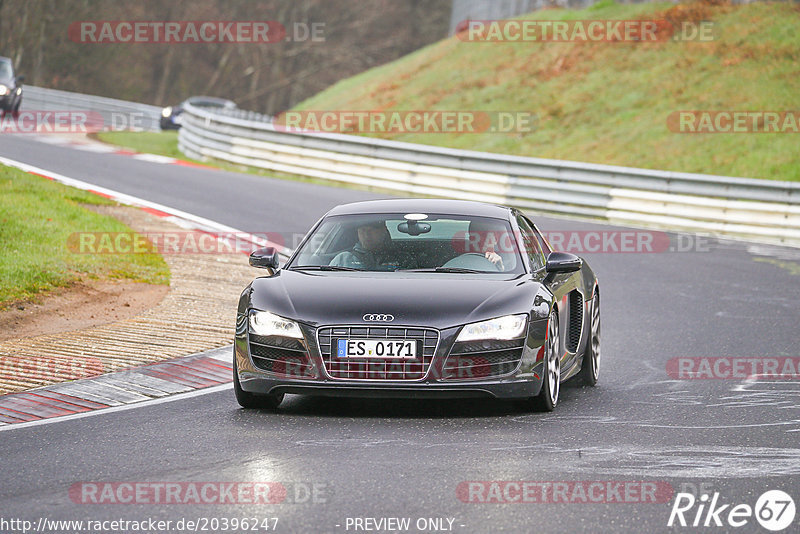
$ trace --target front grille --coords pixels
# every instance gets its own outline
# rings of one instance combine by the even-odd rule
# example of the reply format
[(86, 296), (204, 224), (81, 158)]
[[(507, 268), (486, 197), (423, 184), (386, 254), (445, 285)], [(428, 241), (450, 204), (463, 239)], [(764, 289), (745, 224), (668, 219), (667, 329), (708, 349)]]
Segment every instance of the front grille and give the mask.
[(261, 336), (250, 334), (250, 352), (255, 368), (288, 378), (313, 378), (314, 374), (308, 353), (304, 345), (300, 340), (276, 336)]
[(444, 366), (443, 375), (446, 380), (459, 380), (478, 379), (505, 375), (514, 371), (519, 364), (524, 347), (525, 337), (516, 340), (502, 341), (498, 340), (470, 342), (458, 342), (454, 344)]
[(569, 295), (569, 323), (566, 342), (568, 351), (573, 353), (577, 351), (579, 345), (583, 316), (583, 296), (577, 291), (572, 291)]
[[(356, 380), (422, 380), (430, 367), (438, 343), (439, 335), (435, 329), (392, 327), (358, 327), (339, 326), (320, 328), (317, 333), (320, 352), (326, 370), (332, 378)], [(337, 339), (365, 339), (418, 340), (418, 345), (421, 345), (421, 355), (414, 359), (364, 358), (354, 358), (342, 359), (332, 356), (332, 342)]]

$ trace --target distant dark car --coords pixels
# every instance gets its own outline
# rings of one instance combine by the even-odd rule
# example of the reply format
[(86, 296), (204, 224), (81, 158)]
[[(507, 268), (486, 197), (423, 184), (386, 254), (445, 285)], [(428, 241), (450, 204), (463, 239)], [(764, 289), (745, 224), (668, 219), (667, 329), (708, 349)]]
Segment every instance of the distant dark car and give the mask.
[(211, 108), (236, 109), (236, 103), (230, 100), (220, 98), (203, 96), (195, 96), (189, 98), (183, 102), (174, 106), (168, 106), (162, 109), (160, 124), (161, 130), (178, 129), (181, 127), (181, 115), (187, 103), (195, 106)]
[(24, 80), (24, 76), (15, 76), (12, 61), (8, 58), (4, 57), (0, 57), (0, 111), (4, 115), (10, 112), (14, 117), (18, 116), (22, 100), (23, 92), (22, 83)]
[(513, 208), (468, 201), (423, 199), (365, 201), (333, 208), (313, 228), (281, 270), (275, 248), (258, 249), (250, 255), (250, 265), (267, 269), (270, 275), (256, 279), (242, 292), (238, 307), (234, 352), (234, 391), (242, 407), (276, 408), (286, 393), (331, 396), (434, 398), (476, 397), (518, 399), (527, 407), (550, 411), (558, 404), (560, 383), (575, 376), (591, 387), (597, 382), (600, 350), (600, 305), (598, 280), (586, 262), (572, 254), (553, 251), (543, 235), (525, 215)]

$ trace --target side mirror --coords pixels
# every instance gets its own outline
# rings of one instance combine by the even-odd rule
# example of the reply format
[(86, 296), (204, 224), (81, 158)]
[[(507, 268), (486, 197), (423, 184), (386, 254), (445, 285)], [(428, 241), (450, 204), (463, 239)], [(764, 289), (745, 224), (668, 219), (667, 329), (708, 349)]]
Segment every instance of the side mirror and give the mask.
[(551, 252), (547, 257), (545, 270), (549, 273), (565, 273), (574, 272), (580, 270), (583, 262), (581, 258), (573, 254), (564, 252)]
[(25, 78), (25, 76), (23, 75), (19, 75), (18, 77), (17, 75), (15, 79), (17, 83), (21, 83), (24, 82)]
[(274, 271), (279, 269), (279, 258), (277, 250), (273, 247), (267, 247), (258, 249), (252, 252), (249, 257), (249, 263), (251, 267), (270, 269)]

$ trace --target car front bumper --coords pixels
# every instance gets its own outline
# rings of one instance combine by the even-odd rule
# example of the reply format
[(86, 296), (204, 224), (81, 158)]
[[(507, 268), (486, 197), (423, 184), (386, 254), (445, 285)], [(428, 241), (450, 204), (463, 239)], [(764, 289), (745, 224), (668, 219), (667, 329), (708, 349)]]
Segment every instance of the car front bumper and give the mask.
[[(466, 379), (442, 378), (441, 370), (452, 347), (459, 328), (440, 331), (441, 339), (426, 377), (421, 380), (375, 380), (334, 378), (327, 371), (315, 341), (308, 345), (308, 352), (315, 370), (314, 377), (281, 376), (266, 372), (256, 366), (250, 353), (250, 342), (245, 321), (240, 320), (237, 329), (234, 352), (239, 383), (245, 392), (266, 395), (283, 393), (338, 397), (405, 398), (417, 399), (440, 398), (464, 398), (477, 397), (502, 399), (527, 398), (535, 396), (541, 391), (544, 363), (541, 357), (546, 321), (534, 321), (529, 329), (528, 339), (518, 366), (513, 372), (499, 376)], [(315, 339), (313, 329), (305, 332), (307, 339)]]
[(12, 93), (8, 94), (0, 97), (0, 106), (3, 110), (10, 111), (14, 106), (16, 102), (16, 96)]
[(405, 398), (418, 399), (488, 397), (502, 399), (525, 398), (537, 395), (541, 388), (541, 379), (502, 381), (465, 381), (448, 383), (440, 382), (389, 382), (369, 381), (359, 382), (339, 380), (332, 381), (310, 380), (291, 380), (262, 376), (250, 376), (240, 373), (240, 382), (243, 390), (258, 394), (278, 394), (283, 393), (339, 397), (388, 398)]

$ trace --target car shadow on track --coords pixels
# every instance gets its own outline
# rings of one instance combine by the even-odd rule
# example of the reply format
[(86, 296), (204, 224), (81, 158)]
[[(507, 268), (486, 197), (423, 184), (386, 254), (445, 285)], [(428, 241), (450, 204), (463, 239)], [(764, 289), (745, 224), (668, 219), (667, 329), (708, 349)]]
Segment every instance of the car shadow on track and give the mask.
[(519, 408), (514, 402), (491, 399), (382, 399), (294, 396), (287, 396), (279, 411), (286, 415), (309, 415), (327, 417), (371, 418), (376, 417), (403, 418), (427, 418), (493, 417), (521, 413)]
[[(297, 395), (286, 395), (285, 399), (277, 411), (263, 410), (253, 410), (258, 413), (294, 416), (365, 418), (403, 418), (407, 419), (468, 418), (531, 415), (547, 415), (547, 412), (538, 412), (528, 409), (519, 402), (489, 398), (443, 399), (393, 399), (332, 397)], [(565, 384), (562, 386), (560, 403), (555, 412), (568, 410), (572, 400), (580, 397), (580, 388)]]

